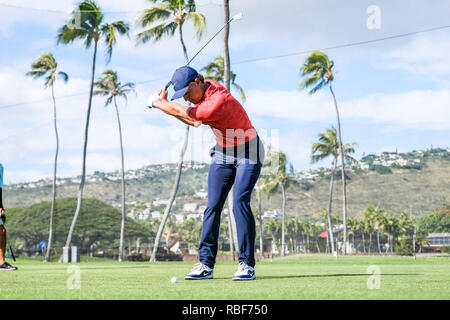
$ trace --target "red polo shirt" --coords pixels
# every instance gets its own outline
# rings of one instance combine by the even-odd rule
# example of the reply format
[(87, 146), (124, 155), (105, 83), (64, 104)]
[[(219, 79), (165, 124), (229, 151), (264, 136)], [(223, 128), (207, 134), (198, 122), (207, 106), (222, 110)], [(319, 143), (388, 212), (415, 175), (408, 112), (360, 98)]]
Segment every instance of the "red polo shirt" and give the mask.
[(240, 145), (249, 141), (256, 137), (257, 133), (250, 121), (246, 112), (240, 103), (219, 83), (213, 80), (206, 80), (210, 85), (204, 95), (201, 102), (195, 105), (195, 107), (189, 107), (186, 112), (189, 117), (193, 120), (202, 122), (202, 124), (209, 125), (214, 133), (218, 144), (223, 147), (230, 147)]

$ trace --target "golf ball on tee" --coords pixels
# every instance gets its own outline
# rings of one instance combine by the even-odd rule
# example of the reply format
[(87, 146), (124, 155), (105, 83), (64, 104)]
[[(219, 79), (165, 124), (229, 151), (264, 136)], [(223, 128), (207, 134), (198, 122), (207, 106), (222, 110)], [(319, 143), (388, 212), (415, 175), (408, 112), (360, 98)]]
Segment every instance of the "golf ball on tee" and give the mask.
[(177, 277), (172, 277), (171, 280), (172, 285), (173, 284), (178, 282), (178, 281)]

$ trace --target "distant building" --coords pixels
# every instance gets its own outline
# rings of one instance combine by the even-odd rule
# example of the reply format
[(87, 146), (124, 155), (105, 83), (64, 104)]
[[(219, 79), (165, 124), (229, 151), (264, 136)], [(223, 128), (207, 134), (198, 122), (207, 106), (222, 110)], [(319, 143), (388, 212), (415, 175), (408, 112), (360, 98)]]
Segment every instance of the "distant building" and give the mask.
[(431, 248), (439, 248), (443, 246), (450, 246), (450, 233), (431, 233), (428, 236), (428, 240)]
[(203, 214), (206, 209), (207, 206), (205, 205), (201, 205), (203, 206), (198, 206), (197, 211), (197, 213), (199, 213)]
[(202, 189), (201, 190), (195, 193), (195, 197), (203, 199), (206, 199), (208, 195), (207, 191), (206, 191)]
[(266, 211), (265, 211), (262, 218), (265, 219), (273, 219), (277, 220), (282, 219), (282, 214), (281, 210), (274, 209), (276, 210)]
[[(166, 205), (168, 205), (170, 200), (171, 199), (158, 199), (154, 200), (152, 204), (155, 206)], [(174, 200), (173, 203), (174, 206), (176, 204), (176, 200)]]
[(178, 224), (182, 224), (184, 222), (185, 216), (182, 214), (174, 214), (175, 222)]
[(193, 219), (197, 220), (201, 218), (202, 216), (203, 215), (198, 213), (196, 214), (189, 214), (187, 215), (187, 219), (193, 218)]
[(147, 220), (149, 218), (150, 214), (147, 212), (141, 212), (136, 215), (136, 219), (143, 220)]
[(149, 214), (151, 214), (152, 219), (161, 219), (161, 213), (158, 211), (153, 211)]
[(198, 204), (196, 203), (187, 203), (185, 204), (184, 205), (183, 210), (186, 211), (191, 212), (195, 212), (197, 210)]

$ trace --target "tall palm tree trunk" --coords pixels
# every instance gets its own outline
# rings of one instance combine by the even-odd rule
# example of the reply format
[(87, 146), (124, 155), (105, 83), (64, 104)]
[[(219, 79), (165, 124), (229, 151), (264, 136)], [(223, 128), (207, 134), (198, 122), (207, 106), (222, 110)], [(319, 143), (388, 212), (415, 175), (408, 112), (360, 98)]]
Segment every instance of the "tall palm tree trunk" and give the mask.
[(229, 35), (230, 25), (228, 22), (230, 18), (229, 1), (230, 0), (224, 0), (224, 18), (226, 25), (225, 29), (224, 30), (224, 83), (225, 89), (226, 87), (229, 92), (230, 88), (230, 64), (229, 43), (228, 45), (229, 39)]
[(337, 127), (338, 135), (339, 149), (342, 165), (341, 171), (342, 179), (342, 185), (343, 207), (343, 223), (344, 227), (343, 234), (343, 242), (344, 248), (343, 253), (346, 254), (347, 248), (347, 205), (346, 192), (345, 169), (345, 162), (343, 148), (341, 133), (341, 129), (339, 112), (337, 103), (336, 99), (331, 83), (329, 87), (332, 94), (335, 106), (336, 113), (337, 119)]
[(189, 60), (186, 47), (184, 42), (183, 37), (182, 24), (180, 24), (179, 27), (179, 34), (180, 40), (183, 50), (184, 56), (187, 64), (189, 61)]
[(333, 232), (332, 221), (331, 217), (332, 205), (333, 192), (334, 176), (337, 164), (337, 160), (335, 157), (333, 163), (333, 168), (330, 181), (329, 194), (329, 199), (327, 216), (328, 224), (328, 235), (331, 246), (331, 253), (333, 254), (335, 251), (334, 239)]
[(264, 259), (264, 253), (263, 248), (264, 250), (263, 243), (263, 236), (264, 238), (263, 231), (263, 222), (262, 215), (261, 196), (259, 191), (258, 193), (258, 218), (259, 222), (260, 240), (260, 258), (261, 260)]
[(80, 183), (78, 197), (76, 210), (72, 221), (67, 239), (65, 245), (66, 247), (70, 246), (76, 222), (78, 218), (81, 207), (82, 202), (82, 198), (84, 187), (85, 182), (86, 166), (86, 157), (87, 151), (88, 135), (90, 116), (92, 103), (94, 83), (95, 74), (95, 70), (98, 40), (96, 40), (94, 46), (94, 51), (92, 69), (90, 90), (89, 101), (86, 120), (84, 140), (83, 154), (82, 171), (81, 181)]
[(365, 238), (364, 232), (362, 232), (362, 236), (363, 246), (364, 253), (366, 253)]
[(57, 124), (56, 103), (54, 93), (54, 87), (53, 83), (51, 87), (52, 91), (52, 95), (54, 108), (53, 112), (54, 114), (54, 126), (56, 141), (56, 149), (54, 163), (53, 179), (52, 192), (52, 200), (50, 216), (49, 231), (49, 235), (47, 249), (44, 260), (46, 262), (48, 262), (50, 258), (50, 254), (52, 241), (53, 229), (53, 221), (55, 205), (56, 197), (56, 183), (57, 167), (57, 163), (59, 151), (59, 137), (58, 133)]
[(119, 111), (117, 105), (116, 99), (114, 96), (114, 103), (117, 117), (119, 134), (120, 142), (121, 157), (121, 161), (122, 191), (122, 213), (121, 226), (119, 246), (119, 254), (118, 261), (123, 261), (123, 242), (124, 238), (125, 218), (125, 214), (126, 210), (125, 203), (125, 179), (124, 160), (123, 143), (121, 125)]
[[(234, 261), (235, 261), (234, 245), (233, 234), (233, 227), (231, 219), (232, 219), (232, 214), (230, 213), (232, 209), (228, 204), (229, 215), (228, 213), (228, 227), (230, 251), (231, 260)], [(229, 202), (228, 203), (229, 205)]]
[(377, 232), (377, 244), (379, 253), (381, 253), (380, 239), (380, 235), (378, 231)]
[(281, 241), (281, 256), (284, 256), (285, 254), (285, 208), (286, 198), (284, 185), (285, 184), (281, 183), (282, 197), (282, 230)]
[(174, 186), (173, 186), (171, 194), (168, 205), (167, 205), (164, 213), (156, 236), (152, 255), (149, 262), (156, 262), (156, 254), (164, 227), (168, 219), (173, 202), (175, 199), (179, 184), (184, 155), (187, 148), (189, 132), (189, 125), (186, 125), (186, 132), (184, 142), (182, 149), (180, 153), (175, 180)]
[[(230, 24), (228, 23), (230, 14), (229, 9), (229, 0), (224, 0), (224, 18), (226, 25), (224, 31), (224, 80), (223, 78), (225, 88), (230, 92), (230, 66), (229, 43), (228, 45), (229, 36)], [(232, 228), (231, 228), (233, 235), (232, 239), (230, 238), (230, 247), (232, 246), (231, 241), (235, 242), (233, 247), (238, 249), (237, 232), (233, 209), (233, 186), (228, 195), (229, 219), (231, 222)], [(233, 250), (231, 253), (232, 257), (232, 261), (235, 261), (235, 254)]]

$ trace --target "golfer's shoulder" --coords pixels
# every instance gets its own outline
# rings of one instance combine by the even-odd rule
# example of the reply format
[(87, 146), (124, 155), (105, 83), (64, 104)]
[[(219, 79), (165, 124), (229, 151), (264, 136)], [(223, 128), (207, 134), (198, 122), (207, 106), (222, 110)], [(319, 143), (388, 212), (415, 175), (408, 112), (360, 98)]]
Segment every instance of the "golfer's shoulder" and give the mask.
[(206, 81), (210, 83), (210, 85), (208, 89), (206, 94), (208, 99), (212, 102), (218, 107), (221, 105), (226, 104), (235, 104), (237, 101), (231, 94), (222, 84), (218, 82), (213, 80), (208, 79), (204, 81)]

